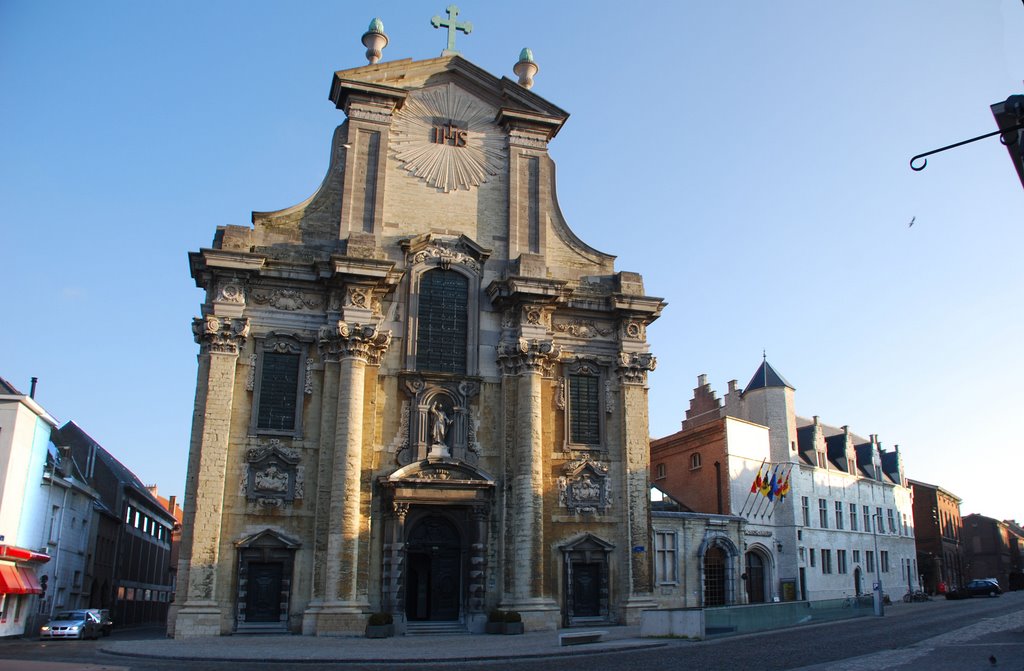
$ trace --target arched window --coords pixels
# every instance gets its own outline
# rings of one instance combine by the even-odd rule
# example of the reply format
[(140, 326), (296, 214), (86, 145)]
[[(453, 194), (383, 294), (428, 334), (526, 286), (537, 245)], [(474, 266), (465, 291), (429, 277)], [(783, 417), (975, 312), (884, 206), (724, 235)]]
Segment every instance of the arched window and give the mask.
[(444, 372), (466, 374), (468, 281), (467, 277), (453, 270), (434, 269), (423, 273), (419, 285), (419, 293), (416, 348), (416, 368), (421, 371)]
[(725, 552), (717, 546), (712, 546), (707, 549), (704, 558), (704, 606), (709, 607), (726, 605), (726, 563), (727, 557)]

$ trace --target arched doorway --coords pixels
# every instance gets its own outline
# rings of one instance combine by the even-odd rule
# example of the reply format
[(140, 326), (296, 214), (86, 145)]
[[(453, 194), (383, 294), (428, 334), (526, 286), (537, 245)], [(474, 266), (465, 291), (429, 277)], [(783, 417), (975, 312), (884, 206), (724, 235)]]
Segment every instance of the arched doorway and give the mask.
[(766, 596), (766, 586), (765, 582), (766, 574), (765, 561), (762, 555), (755, 551), (751, 551), (746, 554), (746, 586), (748, 599), (748, 603), (764, 603), (767, 601)]
[(862, 595), (862, 580), (861, 569), (857, 567), (854, 572), (854, 583), (856, 597)]
[(714, 544), (704, 553), (704, 603), (706, 607), (726, 605), (726, 562), (727, 556), (723, 549)]
[(406, 543), (405, 604), (406, 617), (413, 621), (450, 621), (459, 619), (461, 612), (463, 573), (462, 539), (458, 529), (452, 522), (440, 515), (430, 515), (420, 519), (409, 532)]

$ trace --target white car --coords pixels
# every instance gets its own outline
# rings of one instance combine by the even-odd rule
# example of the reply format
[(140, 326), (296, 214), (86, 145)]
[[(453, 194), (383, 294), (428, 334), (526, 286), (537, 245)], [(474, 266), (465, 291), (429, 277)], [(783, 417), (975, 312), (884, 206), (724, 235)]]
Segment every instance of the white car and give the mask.
[(76, 610), (72, 611), (63, 611), (56, 614), (53, 619), (42, 626), (39, 633), (40, 639), (97, 639), (101, 632), (101, 623), (98, 616), (86, 610)]

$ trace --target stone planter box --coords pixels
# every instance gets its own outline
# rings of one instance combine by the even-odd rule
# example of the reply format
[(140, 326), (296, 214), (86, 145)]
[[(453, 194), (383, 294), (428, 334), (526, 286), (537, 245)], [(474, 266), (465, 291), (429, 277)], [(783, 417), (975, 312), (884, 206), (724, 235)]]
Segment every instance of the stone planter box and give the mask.
[(378, 625), (366, 625), (365, 632), (365, 638), (385, 638), (394, 636), (394, 624)]
[(524, 626), (523, 622), (507, 622), (502, 624), (502, 634), (510, 635), (523, 634), (524, 632)]
[(501, 622), (492, 622), (488, 621), (485, 626), (485, 632), (488, 634), (502, 634), (505, 623)]

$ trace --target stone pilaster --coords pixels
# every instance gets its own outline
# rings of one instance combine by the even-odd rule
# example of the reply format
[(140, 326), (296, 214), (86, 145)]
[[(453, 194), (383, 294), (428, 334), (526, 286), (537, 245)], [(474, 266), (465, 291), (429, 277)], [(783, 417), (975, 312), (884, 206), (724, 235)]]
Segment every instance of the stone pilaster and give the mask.
[(210, 315), (192, 320), (195, 340), (200, 344), (199, 364), (185, 499), (181, 556), (179, 561), (176, 603), (181, 604), (173, 615), (169, 629), (177, 639), (222, 634), (222, 611), (217, 592), (217, 574), (230, 423), (238, 353), (249, 332), (249, 321), (244, 318), (227, 318)]
[(648, 352), (624, 352), (619, 354), (618, 369), (620, 387), (623, 449), (623, 490), (628, 500), (628, 533), (630, 549), (629, 578), (630, 593), (625, 605), (625, 624), (638, 624), (642, 610), (657, 607), (651, 596), (651, 580), (652, 558), (649, 533), (650, 522), (649, 507), (649, 434), (646, 380), (648, 372), (655, 369), (656, 359)]
[(528, 628), (551, 628), (550, 612), (558, 607), (544, 591), (545, 568), (547, 563), (544, 547), (544, 460), (542, 424), (542, 377), (558, 359), (560, 349), (549, 340), (521, 338), (501, 343), (498, 350), (498, 362), (503, 374), (503, 385), (514, 385), (517, 399), (516, 435), (512, 460), (511, 496), (506, 502), (505, 521), (514, 527), (511, 552), (505, 551), (506, 560), (512, 565), (511, 601), (508, 605), (520, 611)]
[(325, 360), (338, 362), (337, 400), (335, 420), (334, 453), (328, 514), (331, 521), (327, 537), (326, 564), (324, 568), (324, 602), (317, 615), (316, 634), (324, 634), (359, 631), (365, 623), (363, 615), (369, 608), (365, 581), (360, 581), (360, 542), (364, 527), (361, 505), (363, 497), (362, 474), (365, 369), (367, 365), (379, 365), (391, 341), (391, 332), (380, 330), (376, 326), (355, 324), (339, 321), (335, 326), (321, 328), (320, 343)]

